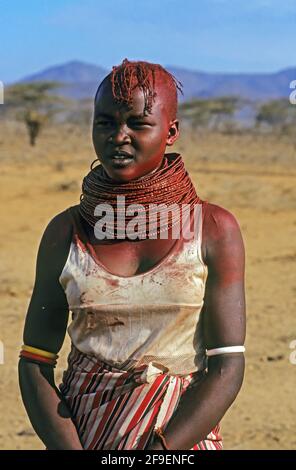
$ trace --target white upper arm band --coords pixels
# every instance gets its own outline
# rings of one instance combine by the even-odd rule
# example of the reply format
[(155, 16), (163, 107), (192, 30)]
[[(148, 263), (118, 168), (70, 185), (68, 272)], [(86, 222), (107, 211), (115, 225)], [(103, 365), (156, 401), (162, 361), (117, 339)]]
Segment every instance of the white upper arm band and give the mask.
[(209, 356), (213, 356), (221, 354), (239, 352), (245, 352), (245, 347), (243, 346), (231, 346), (227, 347), (223, 347), (207, 350), (206, 351), (206, 355)]

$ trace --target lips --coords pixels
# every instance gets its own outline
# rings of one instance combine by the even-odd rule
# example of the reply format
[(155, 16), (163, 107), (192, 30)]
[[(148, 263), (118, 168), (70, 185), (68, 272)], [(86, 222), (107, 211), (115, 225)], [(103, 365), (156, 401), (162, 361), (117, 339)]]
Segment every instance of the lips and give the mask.
[(109, 154), (109, 163), (113, 168), (120, 169), (124, 168), (130, 165), (131, 165), (134, 160), (134, 156), (128, 152), (121, 150), (114, 150), (113, 152)]
[(121, 160), (128, 159), (132, 159), (134, 158), (133, 155), (127, 152), (123, 151), (119, 150), (121, 151), (115, 151), (110, 154), (110, 158), (112, 159)]

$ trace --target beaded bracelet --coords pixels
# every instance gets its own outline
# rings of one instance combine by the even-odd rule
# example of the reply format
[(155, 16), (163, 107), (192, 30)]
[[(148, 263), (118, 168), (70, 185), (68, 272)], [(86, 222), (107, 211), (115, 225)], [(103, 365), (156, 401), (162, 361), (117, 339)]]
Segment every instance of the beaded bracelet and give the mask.
[(158, 437), (161, 442), (162, 446), (163, 446), (164, 450), (169, 450), (169, 447), (166, 440), (161, 427), (159, 427), (155, 429), (155, 433)]

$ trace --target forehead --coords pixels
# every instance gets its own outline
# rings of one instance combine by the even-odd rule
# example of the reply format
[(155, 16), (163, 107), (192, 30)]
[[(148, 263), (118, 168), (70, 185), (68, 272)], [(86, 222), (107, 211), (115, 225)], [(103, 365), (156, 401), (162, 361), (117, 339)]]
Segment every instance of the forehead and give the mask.
[[(98, 92), (95, 103), (95, 110), (96, 114), (101, 113), (118, 113), (122, 114), (125, 113), (132, 114), (130, 113), (139, 115), (144, 113), (145, 101), (143, 92), (140, 88), (136, 88), (132, 93), (132, 108), (129, 108), (126, 104), (118, 102), (114, 97), (112, 91), (112, 86), (110, 81), (105, 81), (101, 86)], [(152, 115), (156, 116), (160, 115), (164, 113), (166, 109), (165, 105), (165, 101), (162, 96), (161, 91), (162, 90), (156, 89), (157, 95), (154, 101), (153, 100), (151, 113), (146, 113), (147, 116)]]

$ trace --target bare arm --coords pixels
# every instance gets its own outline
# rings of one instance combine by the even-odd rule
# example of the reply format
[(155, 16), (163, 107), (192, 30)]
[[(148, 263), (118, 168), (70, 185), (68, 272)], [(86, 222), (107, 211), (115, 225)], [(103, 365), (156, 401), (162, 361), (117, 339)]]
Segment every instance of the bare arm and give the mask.
[[(233, 215), (221, 207), (211, 204), (208, 209), (204, 224), (204, 239), (206, 239), (205, 260), (208, 267), (208, 274), (203, 311), (205, 340), (207, 349), (226, 346), (243, 345), (245, 338), (245, 304), (244, 281), (245, 256), (243, 242), (238, 224)], [(164, 434), (170, 449), (191, 449), (195, 443), (204, 440), (221, 419), (235, 399), (242, 385), (244, 373), (244, 356), (241, 352), (208, 357), (208, 373), (201, 383), (188, 389), (181, 398), (176, 412), (165, 429)], [(161, 445), (157, 442), (149, 448), (160, 449)]]
[[(64, 341), (69, 311), (66, 296), (58, 280), (68, 255), (72, 233), (70, 221), (67, 214), (63, 212), (55, 217), (48, 225), (43, 235), (38, 252), (35, 283), (25, 322), (24, 335), (24, 344), (55, 353), (58, 353)], [(24, 359), (19, 360), (19, 382), (23, 401), (32, 425), (38, 435), (48, 449), (82, 450), (82, 446), (68, 408), (55, 384), (53, 366), (35, 364)]]

